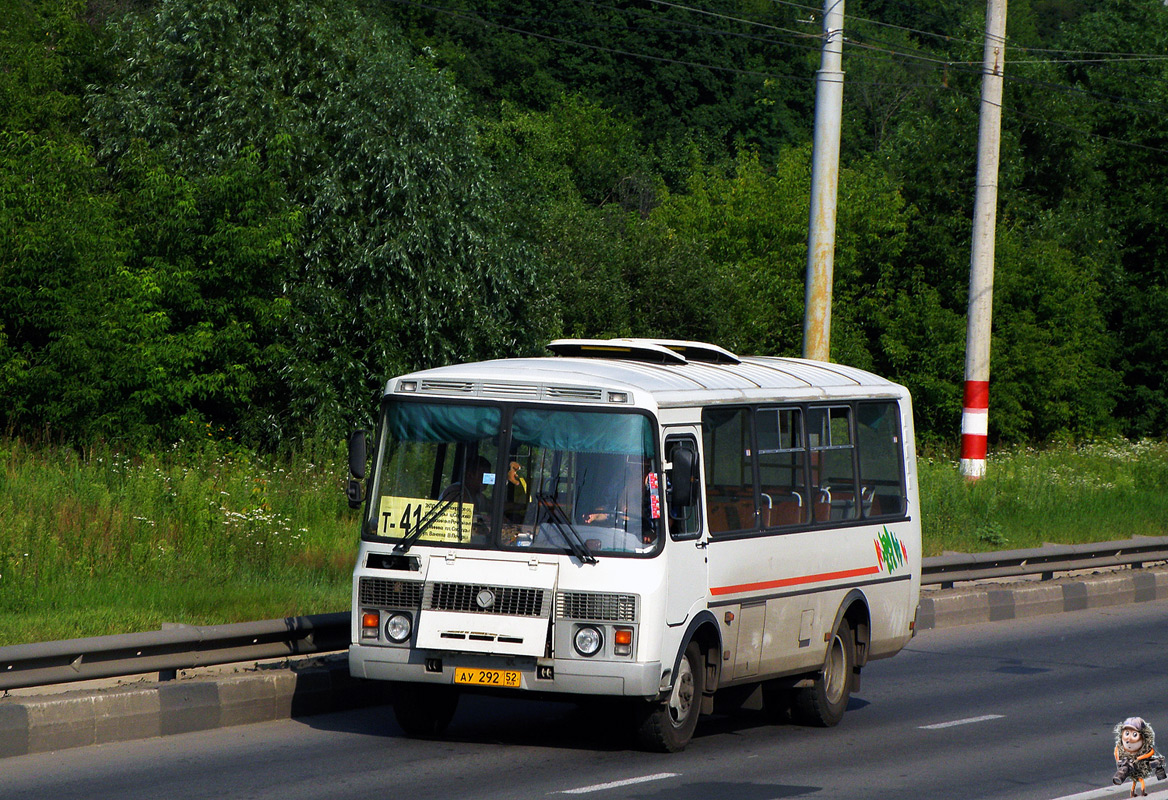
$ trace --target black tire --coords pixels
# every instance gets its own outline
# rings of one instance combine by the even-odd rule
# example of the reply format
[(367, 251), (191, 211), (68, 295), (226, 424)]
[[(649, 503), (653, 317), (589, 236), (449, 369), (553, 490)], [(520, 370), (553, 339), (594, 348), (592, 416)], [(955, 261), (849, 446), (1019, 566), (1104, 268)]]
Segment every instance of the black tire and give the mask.
[(840, 623), (829, 644), (824, 666), (811, 687), (795, 689), (792, 695), (791, 713), (794, 721), (800, 724), (822, 727), (830, 727), (840, 723), (848, 704), (853, 684), (856, 659), (854, 634), (848, 621), (844, 619)]
[(673, 689), (665, 701), (656, 703), (643, 715), (638, 728), (638, 741), (643, 748), (657, 752), (678, 752), (685, 748), (691, 739), (700, 715), (705, 679), (705, 660), (696, 642), (690, 642), (679, 664), (678, 674), (674, 676)]
[(404, 732), (409, 736), (417, 738), (436, 738), (441, 736), (453, 718), (458, 702), (458, 693), (450, 686), (410, 683), (396, 684), (393, 696), (393, 707), (396, 720)]

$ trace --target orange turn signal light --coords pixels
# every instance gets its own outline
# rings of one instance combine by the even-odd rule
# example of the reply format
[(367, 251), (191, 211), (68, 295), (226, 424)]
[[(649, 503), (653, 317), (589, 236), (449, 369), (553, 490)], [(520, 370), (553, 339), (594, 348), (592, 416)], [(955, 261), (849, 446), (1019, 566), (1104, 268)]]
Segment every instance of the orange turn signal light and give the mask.
[(614, 639), (615, 643), (621, 645), (630, 645), (632, 640), (632, 629), (618, 628), (615, 632)]
[(380, 618), (378, 612), (365, 612), (362, 616), (362, 628), (378, 628), (380, 623)]

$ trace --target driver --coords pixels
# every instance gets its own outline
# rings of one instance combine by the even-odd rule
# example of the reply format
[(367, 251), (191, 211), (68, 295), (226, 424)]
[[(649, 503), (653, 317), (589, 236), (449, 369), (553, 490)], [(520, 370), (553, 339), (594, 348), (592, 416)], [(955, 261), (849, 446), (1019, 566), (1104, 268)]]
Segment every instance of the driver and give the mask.
[(622, 529), (636, 536), (646, 543), (652, 542), (654, 531), (651, 521), (649, 482), (650, 475), (648, 462), (642, 462), (639, 466), (631, 463), (626, 466), (624, 484), (615, 488), (609, 503), (582, 514), (581, 521), (591, 525), (602, 525)]

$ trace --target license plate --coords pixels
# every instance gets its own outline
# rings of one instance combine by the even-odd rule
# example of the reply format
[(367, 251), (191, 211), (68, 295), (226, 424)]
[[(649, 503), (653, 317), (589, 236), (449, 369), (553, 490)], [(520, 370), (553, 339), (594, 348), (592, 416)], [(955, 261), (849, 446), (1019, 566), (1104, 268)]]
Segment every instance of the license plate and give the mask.
[(512, 670), (481, 669), (455, 668), (454, 683), (515, 688), (521, 688), (520, 672)]

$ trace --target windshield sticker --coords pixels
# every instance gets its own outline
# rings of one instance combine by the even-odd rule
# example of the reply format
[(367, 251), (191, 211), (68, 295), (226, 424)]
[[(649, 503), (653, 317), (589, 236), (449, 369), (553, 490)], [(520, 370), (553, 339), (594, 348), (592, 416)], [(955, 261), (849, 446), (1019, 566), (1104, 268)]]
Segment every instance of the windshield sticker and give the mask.
[(482, 478), (482, 482), (484, 486), (492, 486), (496, 484), (496, 473), (484, 473)]
[(904, 544), (885, 526), (880, 534), (873, 540), (880, 570), (892, 573), (908, 561), (907, 550)]
[[(445, 501), (393, 496), (382, 496), (378, 520), (378, 534), (387, 537), (403, 537), (409, 535), (430, 518), (434, 507)], [(423, 540), (434, 540), (446, 542), (469, 540), (473, 522), (473, 505), (469, 503), (461, 504), (461, 533), (457, 503), (451, 503), (445, 511), (426, 525), (419, 538)]]
[(651, 518), (655, 520), (661, 518), (661, 504), (659, 488), (659, 480), (656, 473), (650, 472), (647, 479), (647, 482), (650, 494), (650, 504)]

